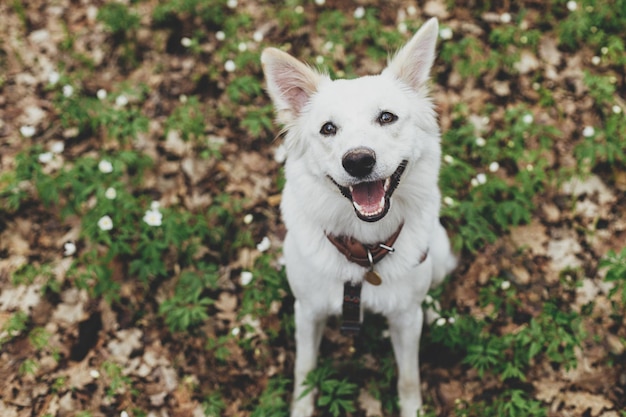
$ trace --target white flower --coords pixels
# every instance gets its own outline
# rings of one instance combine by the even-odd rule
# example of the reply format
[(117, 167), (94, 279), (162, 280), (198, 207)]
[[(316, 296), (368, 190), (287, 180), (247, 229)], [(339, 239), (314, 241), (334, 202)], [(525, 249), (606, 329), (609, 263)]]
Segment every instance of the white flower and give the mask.
[(62, 153), (64, 150), (64, 146), (65, 148), (64, 142), (60, 141), (56, 141), (58, 142), (53, 143), (51, 149), (52, 152), (58, 154)]
[(150, 226), (156, 227), (161, 226), (163, 216), (161, 212), (157, 210), (152, 209), (148, 210), (147, 210), (142, 220)]
[(271, 247), (271, 243), (270, 239), (266, 236), (261, 240), (261, 242), (256, 245), (257, 250), (261, 252), (265, 252), (266, 251)]
[(444, 40), (448, 40), (452, 39), (453, 35), (453, 33), (452, 29), (448, 27), (445, 27), (440, 29), (439, 34), (440, 38)]
[(123, 410), (122, 412), (121, 410), (120, 417), (129, 417), (129, 415), (127, 411)]
[(450, 155), (446, 154), (443, 158), (444, 162), (448, 164), (450, 164), (454, 163), (454, 158)]
[(434, 300), (433, 300), (432, 296), (428, 295), (426, 295), (425, 300), (424, 300), (426, 304), (432, 304)]
[(489, 165), (489, 171), (494, 173), (498, 171), (500, 167), (498, 162), (496, 160)]
[(480, 147), (482, 147), (486, 145), (486, 141), (483, 137), (479, 137), (475, 139), (475, 144)]
[(437, 319), (435, 323), (438, 326), (443, 326), (447, 323), (447, 319), (443, 317), (441, 317)]
[(233, 72), (236, 70), (236, 66), (235, 62), (231, 60), (227, 60), (224, 65), (225, 70), (228, 72)]
[(294, 8), (294, 12), (297, 14), (302, 14), (304, 13), (304, 9), (303, 6), (299, 5)]
[(64, 85), (62, 91), (64, 97), (68, 98), (72, 96), (74, 92), (74, 88), (70, 85)]
[(520, 43), (525, 44), (529, 43), (528, 42), (528, 37), (524, 35), (523, 34), (520, 38)]
[(443, 198), (443, 200), (444, 204), (448, 206), (453, 206), (454, 204), (454, 199), (448, 196), (447, 196)]
[(397, 27), (398, 31), (401, 33), (405, 33), (408, 31), (408, 27), (406, 23), (407, 22), (400, 22)]
[(605, 46), (601, 48), (601, 53), (604, 55), (606, 55), (609, 51), (608, 47)]
[(506, 12), (500, 15), (500, 21), (503, 23), (510, 23), (512, 18), (510, 14)]
[(46, 153), (39, 154), (38, 157), (38, 161), (41, 163), (45, 164), (51, 162), (53, 158), (53, 153), (51, 152), (44, 152)]
[(230, 9), (235, 9), (237, 7), (238, 3), (238, 1), (236, 0), (228, 0), (227, 3), (227, 7), (232, 8)]
[(94, 379), (98, 379), (100, 376), (99, 370), (93, 369), (89, 371), (89, 375)]
[(417, 13), (417, 8), (415, 6), (411, 5), (412, 6), (407, 7), (407, 13), (411, 16), (415, 16)]
[(534, 170), (534, 166), (531, 164), (527, 164), (526, 169), (527, 171), (532, 172)]
[(23, 136), (28, 138), (34, 136), (34, 135), (36, 132), (36, 128), (30, 125), (25, 125), (20, 127), (20, 132), (22, 135)]
[(353, 14), (355, 19), (362, 19), (365, 15), (365, 11), (364, 7), (360, 6), (355, 9)]
[(57, 84), (60, 79), (60, 75), (58, 72), (54, 71), (49, 74), (48, 79), (49, 84), (53, 85), (53, 86)]
[(572, 0), (569, 0), (566, 5), (568, 10), (572, 12), (576, 10), (577, 10), (578, 6), (577, 2)]
[(223, 31), (217, 31), (215, 34), (217, 40), (221, 41), (225, 40), (226, 35), (225, 34)]
[(262, 42), (264, 36), (263, 32), (259, 31), (255, 31), (253, 35), (253, 40), (258, 43)]
[(245, 52), (248, 48), (246, 43), (244, 42), (240, 42), (238, 45), (238, 50), (241, 52)]
[(509, 289), (511, 285), (510, 281), (506, 280), (502, 282), (500, 286), (502, 290), (506, 291), (507, 290)]
[(113, 166), (111, 162), (103, 159), (103, 160), (100, 161), (98, 165), (98, 169), (103, 173), (108, 174), (106, 173), (111, 173), (113, 170)]
[(250, 214), (246, 214), (243, 219), (244, 224), (248, 225), (251, 224), (254, 218), (252, 214), (248, 213)]
[(64, 256), (71, 256), (76, 253), (77, 248), (76, 247), (75, 243), (71, 242), (66, 242), (64, 245)]
[(591, 62), (592, 64), (597, 66), (598, 65), (601, 63), (601, 58), (598, 56), (593, 56), (591, 60)]
[(594, 136), (595, 132), (595, 131), (594, 127), (590, 126), (586, 126), (583, 130), (582, 135), (585, 137), (590, 137)]
[(471, 186), (475, 187), (479, 185), (478, 180), (476, 178), (472, 178), (470, 182)]
[(246, 286), (250, 284), (253, 278), (253, 274), (249, 271), (242, 271), (240, 276), (241, 284), (241, 285)]
[(622, 108), (618, 105), (614, 105), (612, 108), (613, 113), (616, 114), (620, 114), (622, 112)]
[(182, 46), (187, 48), (191, 46), (192, 44), (192, 40), (188, 37), (182, 37), (181, 40), (181, 44)]
[(238, 327), (236, 327), (231, 330), (231, 335), (236, 337), (237, 336), (240, 334), (240, 328)]
[(97, 98), (102, 101), (106, 99), (108, 94), (106, 90), (101, 88), (101, 89), (98, 90), (96, 94)]
[(121, 107), (123, 107), (127, 105), (128, 103), (129, 102), (127, 97), (123, 94), (122, 94), (118, 96), (115, 101), (116, 106)]
[(325, 0), (315, 0), (315, 4), (319, 6), (323, 6), (325, 4)]
[(316, 56), (315, 60), (318, 65), (320, 65), (324, 63), (324, 57), (320, 55)]
[(107, 215), (104, 216), (98, 220), (97, 224), (100, 229), (104, 231), (108, 231), (112, 229), (113, 227), (113, 223), (111, 217)]
[(480, 184), (485, 184), (487, 179), (486, 174), (482, 173), (478, 173), (480, 174), (477, 174), (476, 179), (479, 185)]
[(454, 317), (449, 317), (448, 319), (448, 323), (450, 324), (454, 324), (456, 320)]
[(104, 197), (110, 200), (114, 200), (116, 198), (117, 194), (115, 188), (111, 187), (108, 187), (104, 194), (106, 196)]
[(160, 206), (160, 202), (158, 201), (152, 201), (150, 205), (150, 209), (153, 210), (159, 210)]
[(534, 116), (530, 113), (528, 113), (523, 116), (522, 120), (525, 124), (529, 124), (533, 123), (534, 119)]

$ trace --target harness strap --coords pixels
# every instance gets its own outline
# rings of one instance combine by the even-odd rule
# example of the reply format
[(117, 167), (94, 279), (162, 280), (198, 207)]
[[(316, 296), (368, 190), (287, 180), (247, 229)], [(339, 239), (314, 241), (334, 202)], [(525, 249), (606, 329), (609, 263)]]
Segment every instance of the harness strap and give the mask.
[(344, 285), (344, 290), (342, 312), (342, 317), (341, 332), (345, 335), (354, 336), (359, 333), (361, 326), (361, 310), (360, 306), (361, 296), (361, 290), (362, 286), (361, 283), (355, 284), (351, 282), (346, 282)]

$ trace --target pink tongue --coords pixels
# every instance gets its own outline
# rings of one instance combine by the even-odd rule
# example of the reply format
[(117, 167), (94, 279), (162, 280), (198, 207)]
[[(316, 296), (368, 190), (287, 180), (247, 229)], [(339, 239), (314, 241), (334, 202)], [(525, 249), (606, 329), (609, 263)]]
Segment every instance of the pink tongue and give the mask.
[(352, 187), (352, 199), (367, 212), (374, 212), (381, 208), (381, 202), (385, 194), (384, 185), (384, 181), (377, 181), (373, 182), (367, 182), (358, 184)]

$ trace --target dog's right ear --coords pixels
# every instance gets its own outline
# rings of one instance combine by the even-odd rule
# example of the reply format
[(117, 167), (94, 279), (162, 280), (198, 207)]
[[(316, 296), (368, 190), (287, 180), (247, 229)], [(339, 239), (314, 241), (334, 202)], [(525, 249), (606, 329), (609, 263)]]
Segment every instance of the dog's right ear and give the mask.
[(436, 55), (435, 51), (438, 35), (438, 22), (436, 18), (432, 18), (425, 23), (405, 46), (401, 48), (395, 56), (390, 61), (387, 67), (383, 72), (390, 72), (413, 89), (417, 90), (423, 87), (426, 83)]
[(317, 87), (322, 77), (320, 74), (288, 54), (275, 48), (266, 48), (261, 55), (261, 61), (267, 85), (267, 90), (274, 104), (276, 110), (278, 121), (284, 124), (290, 124), (301, 112), (303, 108), (313, 94), (317, 91)]

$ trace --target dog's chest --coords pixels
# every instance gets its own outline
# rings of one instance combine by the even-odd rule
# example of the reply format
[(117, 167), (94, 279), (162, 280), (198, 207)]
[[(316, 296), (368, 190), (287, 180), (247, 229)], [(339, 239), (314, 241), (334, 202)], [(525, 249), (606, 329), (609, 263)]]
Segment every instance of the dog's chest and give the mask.
[[(426, 269), (421, 265), (402, 277), (393, 276), (384, 268), (378, 272), (382, 281), (380, 285), (372, 285), (365, 280), (361, 281), (360, 300), (360, 308), (387, 316), (406, 310), (410, 307), (421, 304), (428, 290), (429, 284), (429, 276), (425, 273)], [(309, 297), (315, 296), (320, 307), (328, 313), (335, 315), (341, 315), (344, 307), (345, 297), (344, 281), (334, 279), (327, 282), (327, 286), (317, 294), (310, 293)], [(363, 273), (368, 270), (363, 269)]]

